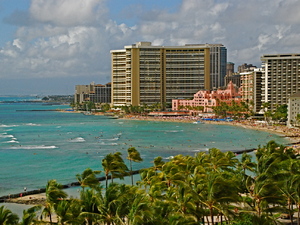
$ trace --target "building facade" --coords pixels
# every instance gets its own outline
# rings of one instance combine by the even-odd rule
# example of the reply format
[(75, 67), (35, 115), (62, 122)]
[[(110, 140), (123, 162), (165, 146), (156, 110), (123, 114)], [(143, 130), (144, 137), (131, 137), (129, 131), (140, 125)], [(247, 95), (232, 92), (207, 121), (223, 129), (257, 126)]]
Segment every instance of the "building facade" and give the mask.
[(139, 42), (130, 46), (126, 46), (121, 50), (111, 50), (112, 96), (112, 106), (132, 105), (136, 106), (145, 104), (149, 105), (159, 103), (163, 105), (172, 103), (172, 99), (177, 98), (191, 98), (198, 90), (210, 88), (210, 48), (206, 46), (199, 46), (195, 45), (187, 46), (173, 46), (169, 47), (163, 46), (152, 46), (150, 42)]
[(297, 115), (300, 114), (300, 92), (298, 92), (289, 97), (288, 104), (288, 118), (287, 125), (288, 127), (292, 127), (296, 126), (298, 127), (300, 126), (300, 122), (297, 119)]
[(240, 73), (254, 71), (257, 67), (251, 64), (243, 63), (245, 64), (241, 64), (243, 65), (238, 66), (238, 72)]
[[(210, 50), (210, 89), (217, 89), (224, 86), (224, 79), (227, 73), (227, 50), (225, 46), (221, 44), (188, 44), (185, 46), (191, 46), (208, 47)], [(234, 68), (234, 63), (233, 66)]]
[(94, 102), (95, 103), (111, 103), (111, 83), (108, 83), (104, 85), (100, 84), (96, 84), (95, 87), (94, 93), (91, 93), (90, 96), (90, 101)]
[(270, 110), (274, 110), (279, 105), (288, 104), (288, 100), (290, 96), (300, 91), (300, 54), (278, 54), (274, 55), (263, 55), (261, 58), (264, 71), (264, 75), (262, 78), (262, 101), (270, 103)]
[(231, 76), (234, 72), (234, 65), (236, 65), (232, 62), (227, 62), (226, 67), (226, 76)]
[(176, 111), (182, 109), (189, 109), (193, 111), (194, 110), (199, 106), (200, 106), (204, 107), (202, 112), (208, 113), (213, 112), (213, 107), (220, 105), (221, 102), (225, 102), (230, 105), (231, 105), (232, 101), (236, 101), (234, 102), (239, 103), (241, 102), (241, 96), (239, 91), (231, 81), (227, 86), (227, 88), (225, 89), (219, 89), (215, 91), (203, 90), (198, 91), (194, 96), (195, 97), (191, 100), (181, 99), (173, 99), (172, 102), (172, 110)]
[(95, 83), (93, 82), (88, 85), (76, 85), (75, 88), (74, 101), (80, 103), (87, 101), (90, 101), (90, 93), (93, 93), (94, 91), (94, 89)]
[(111, 83), (107, 83), (106, 85), (98, 84), (96, 84), (93, 82), (88, 85), (76, 85), (75, 88), (74, 101), (80, 103), (86, 102), (89, 101), (96, 103), (111, 103)]
[(242, 86), (241, 85), (241, 75), (238, 73), (234, 73), (230, 75), (226, 75), (224, 79), (224, 83), (226, 87), (228, 85), (230, 81), (238, 87)]
[(227, 71), (227, 51), (226, 47), (221, 44), (208, 44), (206, 45), (210, 47), (211, 63), (211, 72), (210, 70), (211, 78), (211, 89), (214, 89), (219, 88), (224, 86), (224, 79), (226, 75)]
[(251, 106), (252, 104), (252, 109), (254, 113), (258, 113), (261, 111), (262, 107), (262, 78), (264, 74), (264, 72), (260, 69), (256, 69), (255, 71), (249, 72), (245, 72), (240, 74), (241, 78), (241, 91), (242, 101), (250, 103)]

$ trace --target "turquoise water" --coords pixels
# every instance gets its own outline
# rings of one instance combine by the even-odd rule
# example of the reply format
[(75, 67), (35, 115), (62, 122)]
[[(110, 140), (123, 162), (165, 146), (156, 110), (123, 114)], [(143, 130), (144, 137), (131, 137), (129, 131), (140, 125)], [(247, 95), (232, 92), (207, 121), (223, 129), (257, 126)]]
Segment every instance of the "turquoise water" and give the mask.
[(45, 187), (47, 180), (54, 179), (63, 184), (70, 183), (76, 181), (75, 175), (81, 172), (88, 167), (94, 170), (102, 170), (101, 161), (105, 155), (112, 152), (119, 151), (123, 153), (124, 160), (127, 162), (126, 158), (127, 150), (130, 146), (134, 146), (141, 154), (144, 161), (133, 165), (135, 169), (151, 166), (154, 158), (161, 155), (165, 159), (178, 154), (186, 154), (193, 155), (199, 151), (206, 151), (210, 148), (214, 147), (224, 150), (239, 150), (253, 148), (265, 144), (272, 139), (285, 145), (288, 140), (273, 134), (231, 126), (223, 125), (160, 122), (154, 121), (142, 121), (109, 119), (104, 116), (88, 116), (78, 113), (67, 113), (52, 111), (30, 111), (34, 110), (51, 110), (59, 108), (68, 108), (68, 106), (54, 105), (46, 105), (39, 103), (0, 103), (0, 196), (22, 192), (24, 187), (31, 190)]

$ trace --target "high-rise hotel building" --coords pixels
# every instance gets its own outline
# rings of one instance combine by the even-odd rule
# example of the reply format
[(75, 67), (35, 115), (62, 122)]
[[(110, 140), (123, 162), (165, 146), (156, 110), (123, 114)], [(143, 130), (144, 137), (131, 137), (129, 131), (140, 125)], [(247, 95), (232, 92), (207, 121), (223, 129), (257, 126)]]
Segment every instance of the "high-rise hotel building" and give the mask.
[(265, 72), (262, 78), (262, 102), (269, 102), (271, 107), (270, 110), (275, 110), (277, 105), (288, 104), (288, 100), (290, 96), (300, 91), (300, 54), (278, 54), (272, 55), (268, 54), (261, 57), (263, 64), (262, 66)]
[(209, 47), (210, 51), (210, 89), (216, 90), (221, 87), (225, 87), (227, 84), (226, 85), (224, 81), (227, 73), (227, 49), (224, 45), (220, 44), (188, 44), (185, 46), (188, 46)]
[(116, 106), (129, 105), (137, 106), (145, 104), (149, 105), (159, 103), (163, 106), (166, 103), (171, 103), (172, 99), (181, 98), (193, 98), (194, 94), (200, 90), (206, 89), (210, 89), (210, 47), (203, 45), (173, 46), (169, 47), (165, 46), (152, 46), (150, 42), (139, 42), (130, 46), (126, 46), (121, 50), (111, 50), (112, 96), (112, 105)]

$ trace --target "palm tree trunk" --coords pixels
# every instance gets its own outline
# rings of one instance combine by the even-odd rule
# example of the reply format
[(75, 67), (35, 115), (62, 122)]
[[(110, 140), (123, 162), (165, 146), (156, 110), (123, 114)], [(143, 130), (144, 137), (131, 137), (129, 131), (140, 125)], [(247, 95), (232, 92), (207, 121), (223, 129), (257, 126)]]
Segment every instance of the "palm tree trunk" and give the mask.
[(214, 223), (213, 210), (214, 209), (210, 208), (210, 211), (211, 223), (213, 225)]
[(52, 218), (51, 213), (50, 211), (49, 216), (50, 224), (52, 225)]
[(288, 200), (288, 205), (289, 213), (291, 221), (291, 224), (293, 224), (293, 217), (292, 208), (292, 204), (290, 198)]
[(206, 216), (207, 224), (209, 224), (209, 216)]
[(298, 205), (298, 212), (297, 225), (299, 225), (300, 223), (300, 205)]
[(132, 187), (134, 184), (133, 185), (133, 180), (132, 167), (132, 160), (130, 160), (130, 169), (131, 177)]
[(107, 172), (105, 176), (106, 178), (106, 190), (108, 186), (108, 175)]
[(93, 220), (90, 218), (87, 219), (88, 225), (93, 225)]

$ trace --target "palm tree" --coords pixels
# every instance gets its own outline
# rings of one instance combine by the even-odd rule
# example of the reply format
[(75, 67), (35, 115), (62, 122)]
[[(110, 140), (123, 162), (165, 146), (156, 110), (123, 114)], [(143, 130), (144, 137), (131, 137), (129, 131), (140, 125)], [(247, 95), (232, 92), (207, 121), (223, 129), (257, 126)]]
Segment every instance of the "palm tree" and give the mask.
[(84, 170), (82, 174), (77, 174), (76, 177), (80, 184), (83, 189), (83, 191), (85, 187), (96, 188), (99, 186), (99, 181), (96, 176), (96, 174), (100, 174), (102, 172), (100, 171), (93, 171), (92, 169), (88, 168)]
[(255, 169), (256, 164), (252, 161), (252, 156), (248, 154), (245, 151), (242, 155), (241, 161), (238, 163), (238, 167), (240, 167), (245, 175), (246, 173), (246, 171), (251, 171), (252, 173)]
[(269, 102), (264, 102), (261, 107), (262, 107), (262, 108), (264, 112), (264, 116), (266, 123), (268, 120), (268, 118), (270, 118), (272, 114), (271, 110), (270, 112), (269, 109), (271, 105)]
[(102, 193), (98, 192), (97, 201), (97, 208), (99, 212), (99, 217), (98, 222), (100, 222), (100, 224), (105, 224), (109, 225), (114, 224), (118, 221), (122, 220), (125, 215), (123, 210), (127, 210), (127, 205), (129, 204), (131, 200), (124, 201), (124, 199), (122, 202), (122, 197), (124, 194), (125, 196), (127, 191), (124, 184), (111, 183), (106, 189), (106, 190), (102, 197)]
[(192, 191), (194, 197), (202, 206), (208, 210), (207, 214), (210, 218), (211, 224), (214, 224), (214, 215), (221, 214), (228, 215), (228, 209), (230, 208), (230, 204), (239, 202), (238, 186), (237, 186), (234, 178), (230, 179), (228, 178), (235, 176), (232, 174), (229, 176), (228, 172), (212, 171), (201, 177), (195, 176), (193, 180), (194, 185), (191, 191)]
[(144, 186), (144, 188), (146, 191), (148, 187), (152, 186), (158, 179), (161, 180), (161, 178), (158, 178), (158, 174), (154, 168), (148, 168), (146, 169), (141, 169), (139, 175), (140, 173), (141, 180), (137, 182), (139, 185), (140, 186)]
[(206, 165), (213, 171), (218, 171), (231, 170), (235, 167), (238, 162), (238, 160), (233, 152), (229, 151), (224, 153), (225, 152), (222, 152), (218, 149), (214, 148), (210, 148), (208, 153), (206, 157)]
[(81, 215), (83, 209), (82, 202), (80, 199), (70, 199), (70, 207), (68, 209), (69, 218), (68, 223), (72, 224), (73, 225), (80, 225), (84, 224), (84, 219)]
[(106, 179), (106, 187), (107, 189), (108, 185), (109, 174), (111, 174), (111, 179), (113, 184), (113, 178), (118, 178), (123, 179), (126, 174), (126, 171), (128, 171), (128, 169), (121, 156), (123, 154), (119, 152), (115, 152), (117, 153), (111, 153), (107, 155), (106, 156), (102, 161), (102, 166), (104, 170)]
[(30, 225), (34, 223), (34, 225), (37, 221), (36, 216), (37, 218), (36, 212), (40, 210), (41, 208), (41, 206), (34, 206), (26, 210), (23, 210), (23, 216), (21, 222), (20, 221), (19, 225)]
[(55, 212), (58, 218), (58, 224), (65, 225), (63, 224), (68, 223), (69, 220), (71, 220), (71, 213), (70, 215), (69, 210), (71, 206), (72, 202), (69, 200), (65, 200), (65, 199), (58, 202), (55, 207)]
[(166, 200), (164, 201), (167, 201), (170, 207), (169, 208), (170, 211), (168, 217), (169, 224), (199, 224), (198, 221), (199, 221), (197, 213), (197, 208), (194, 200), (194, 196), (187, 185), (183, 184), (177, 187), (170, 187), (166, 193)]
[(49, 180), (46, 186), (46, 201), (45, 206), (43, 210), (43, 214), (49, 216), (50, 222), (51, 225), (52, 223), (52, 211), (53, 211), (56, 204), (62, 199), (66, 198), (67, 196), (67, 194), (61, 189), (63, 188), (61, 184), (60, 184), (55, 180)]
[[(256, 163), (252, 161), (252, 156), (249, 154), (245, 152), (242, 155), (242, 156), (237, 165), (237, 176), (239, 176), (240, 190), (241, 193), (243, 193), (247, 191), (246, 185), (246, 181), (249, 176), (253, 175), (254, 172), (256, 167)], [(253, 174), (250, 174), (251, 173)]]
[(159, 156), (155, 158), (153, 162), (154, 164), (154, 169), (156, 170), (160, 170), (161, 172), (162, 168), (162, 166), (166, 163), (162, 160), (164, 159), (160, 156)]
[(0, 206), (0, 224), (3, 225), (11, 225), (18, 224), (19, 218), (17, 214), (12, 213), (9, 209), (5, 208), (5, 206)]
[[(126, 197), (131, 195), (132, 201), (129, 202), (128, 211), (126, 218), (127, 218), (127, 223), (128, 225), (141, 224), (156, 224), (154, 223), (156, 216), (152, 207), (151, 206), (150, 201), (146, 193), (141, 190), (137, 189), (137, 187), (133, 187), (127, 192)], [(129, 199), (125, 198), (124, 198), (125, 201)]]
[(106, 156), (102, 161), (102, 166), (104, 170), (106, 179), (106, 190), (108, 186), (108, 184), (109, 174), (112, 173), (110, 172), (116, 169), (116, 166), (114, 162), (114, 155), (111, 153), (107, 155)]
[(88, 189), (86, 190), (81, 190), (80, 194), (81, 206), (81, 212), (79, 218), (81, 218), (89, 225), (91, 225), (100, 218), (100, 213), (98, 209), (100, 204), (103, 202), (102, 199), (102, 194), (101, 190)]
[(282, 166), (282, 162), (293, 157), (289, 150), (284, 151), (284, 147), (279, 145), (273, 141), (270, 141), (266, 146), (258, 148), (256, 155), (257, 162), (255, 170), (255, 177), (248, 176), (246, 180), (247, 196), (245, 199), (245, 203), (249, 206), (257, 218), (267, 218), (270, 220), (275, 220), (272, 216), (274, 211), (279, 211), (283, 210), (278, 206), (282, 205), (285, 198), (281, 189), (280, 184), (277, 180), (277, 176), (283, 177), (281, 175), (283, 167)]
[(133, 185), (133, 181), (132, 166), (132, 161), (135, 162), (140, 162), (144, 160), (141, 157), (139, 152), (133, 147), (132, 147), (127, 149), (128, 153), (127, 159), (130, 161), (130, 171), (131, 177), (132, 187)]
[[(293, 209), (294, 204), (295, 205), (297, 210), (298, 215), (297, 220), (297, 224), (300, 224), (300, 217), (299, 219), (300, 213), (300, 187), (299, 189), (300, 183), (300, 163), (298, 159), (287, 159), (281, 162), (280, 163), (280, 169), (279, 173), (274, 176), (273, 179), (274, 183), (276, 183), (276, 186), (280, 191), (284, 199), (282, 203), (285, 212), (288, 212), (291, 220), (291, 223), (293, 223), (293, 216), (295, 209)], [(286, 208), (287, 205), (287, 210)]]

